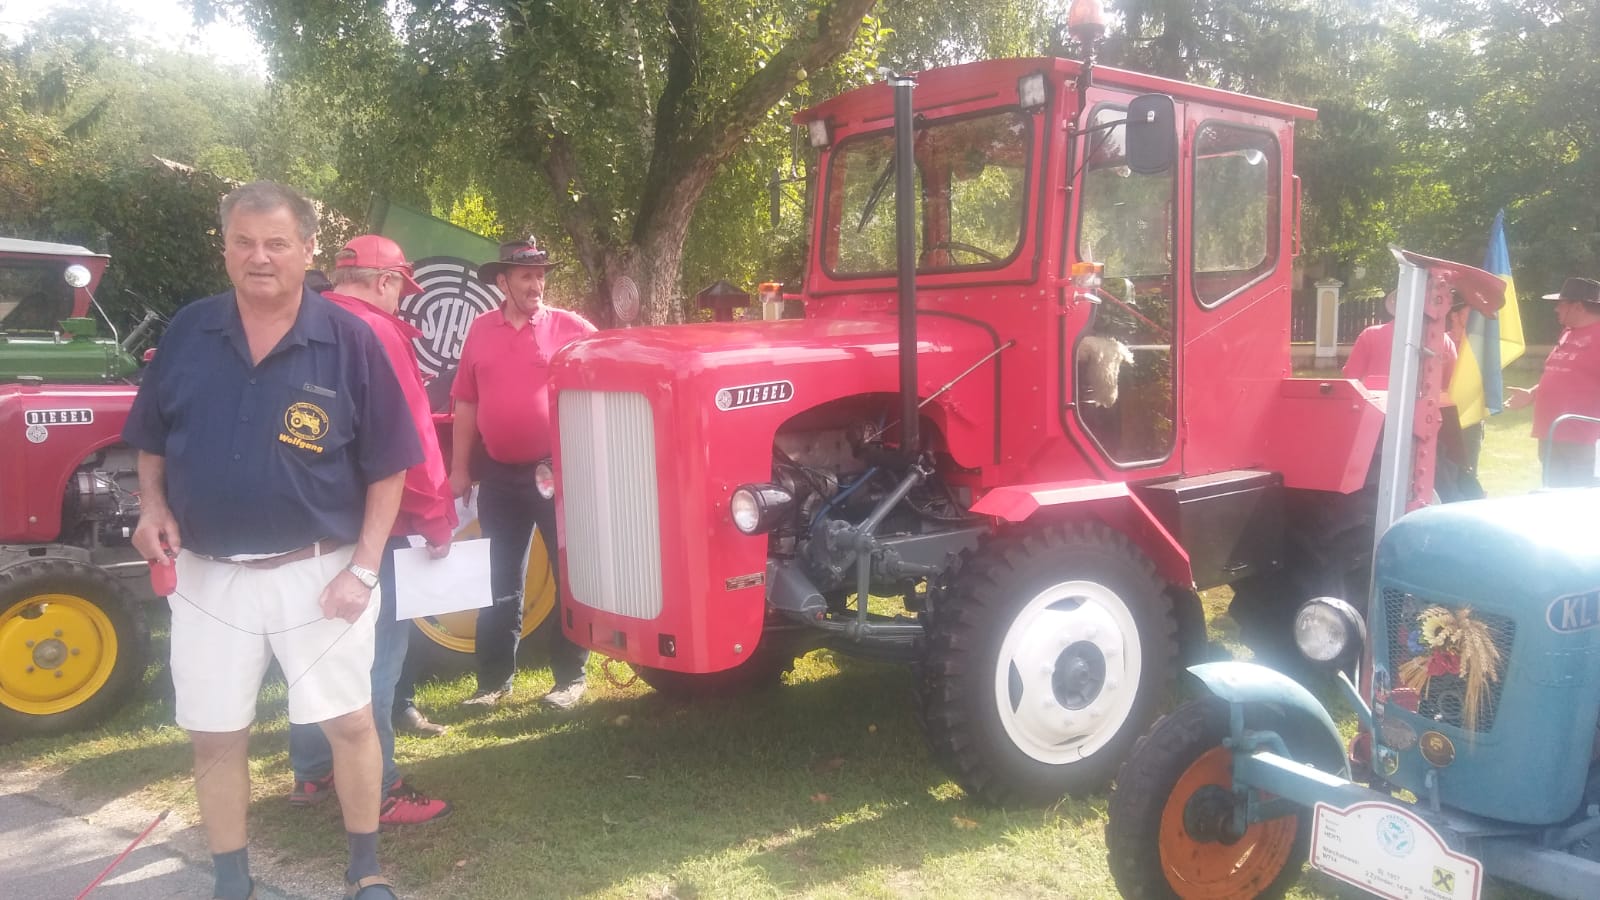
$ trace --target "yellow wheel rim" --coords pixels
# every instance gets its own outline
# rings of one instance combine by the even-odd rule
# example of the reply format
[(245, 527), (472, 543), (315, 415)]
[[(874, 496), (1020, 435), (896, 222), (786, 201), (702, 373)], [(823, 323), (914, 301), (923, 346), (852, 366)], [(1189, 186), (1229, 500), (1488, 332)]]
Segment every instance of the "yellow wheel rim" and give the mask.
[[(550, 569), (542, 532), (536, 530), (530, 547), (524, 591), (522, 637), (527, 637), (543, 622), (556, 605), (556, 585)], [(475, 629), (478, 611), (468, 611), (415, 619), (416, 627), (431, 641), (453, 652), (472, 654), (475, 648)], [(456, 531), (455, 540), (466, 540), (481, 537), (479, 523), (475, 519)]]
[(117, 662), (119, 644), (113, 623), (97, 605), (78, 595), (47, 593), (24, 598), (0, 612), (0, 705), (24, 714), (43, 716), (69, 711), (88, 701), (105, 686)]

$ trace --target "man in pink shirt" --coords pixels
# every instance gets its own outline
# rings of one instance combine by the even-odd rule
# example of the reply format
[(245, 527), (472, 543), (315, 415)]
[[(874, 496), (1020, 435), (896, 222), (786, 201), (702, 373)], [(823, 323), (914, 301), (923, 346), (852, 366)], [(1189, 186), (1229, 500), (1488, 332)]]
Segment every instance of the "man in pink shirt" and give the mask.
[[(421, 534), (435, 559), (448, 555), (457, 518), (442, 455), (412, 342), (421, 333), (394, 315), (401, 297), (421, 291), (398, 244), (379, 235), (362, 235), (350, 241), (336, 256), (332, 289), (324, 293), (325, 298), (365, 322), (376, 335), (397, 377), (422, 449), (423, 461), (406, 470), (401, 504), (379, 570), (381, 596), (372, 669), (372, 708), (382, 750), (384, 795), (378, 820), (383, 828), (433, 821), (451, 813), (450, 803), (422, 795), (401, 777), (394, 760), (393, 696), (404, 665), (411, 627), (396, 616), (394, 550), (410, 546), (406, 535)], [(325, 799), (334, 789), (331, 750), (320, 729), (313, 726), (290, 725), (290, 761), (296, 777), (290, 804), (305, 807)]]
[[(468, 331), (452, 391), (455, 403), (451, 487), (456, 496), (469, 496), (473, 474), (479, 483), (478, 513), (481, 530), (490, 540), (492, 606), (479, 612), (476, 634), (477, 692), (465, 702), (491, 706), (510, 695), (521, 631), (526, 564), (535, 525), (543, 539), (551, 571), (559, 582), (554, 501), (541, 498), (534, 481), (535, 465), (552, 454), (549, 394), (549, 363), (554, 354), (567, 344), (597, 330), (579, 315), (543, 304), (546, 271), (553, 265), (533, 238), (501, 244), (499, 259), (479, 266), (480, 279), (493, 280), (506, 299), (501, 308), (478, 316)], [(562, 709), (573, 707), (584, 693), (587, 651), (567, 641), (553, 617), (548, 628), (554, 688), (543, 697), (544, 704)]]
[(1549, 428), (1561, 414), (1573, 413), (1600, 418), (1600, 281), (1574, 277), (1566, 279), (1559, 293), (1547, 295), (1543, 299), (1556, 301), (1557, 319), (1565, 330), (1547, 359), (1540, 381), (1531, 389), (1511, 388), (1505, 405), (1508, 410), (1533, 406), (1533, 434), (1539, 441), (1547, 486), (1600, 486), (1600, 478), (1596, 477), (1596, 442), (1600, 440), (1600, 425), (1573, 420), (1559, 425), (1552, 441)]

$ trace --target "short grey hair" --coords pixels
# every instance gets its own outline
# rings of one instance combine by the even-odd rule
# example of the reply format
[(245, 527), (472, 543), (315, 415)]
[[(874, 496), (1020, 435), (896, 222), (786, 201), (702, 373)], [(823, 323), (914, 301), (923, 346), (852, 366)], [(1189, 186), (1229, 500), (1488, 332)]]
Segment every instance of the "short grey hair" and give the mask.
[(337, 287), (352, 283), (362, 285), (371, 285), (377, 277), (389, 270), (370, 267), (354, 266), (338, 266), (332, 270), (330, 278), (333, 285)]
[(225, 234), (231, 216), (236, 209), (257, 212), (269, 212), (282, 208), (288, 209), (296, 222), (299, 237), (303, 240), (311, 240), (317, 235), (319, 220), (318, 213), (310, 200), (292, 187), (274, 181), (256, 181), (238, 187), (222, 198), (219, 207), (219, 219), (222, 230)]

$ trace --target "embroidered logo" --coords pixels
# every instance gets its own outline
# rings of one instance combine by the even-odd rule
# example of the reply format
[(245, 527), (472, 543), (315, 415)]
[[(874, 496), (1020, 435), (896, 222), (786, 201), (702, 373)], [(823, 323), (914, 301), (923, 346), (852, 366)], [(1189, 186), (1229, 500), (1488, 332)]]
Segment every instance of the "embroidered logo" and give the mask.
[(289, 406), (284, 415), (285, 433), (280, 433), (279, 440), (289, 445), (319, 453), (323, 452), (324, 448), (315, 444), (328, 432), (329, 420), (327, 413), (316, 405), (306, 402), (296, 402)]

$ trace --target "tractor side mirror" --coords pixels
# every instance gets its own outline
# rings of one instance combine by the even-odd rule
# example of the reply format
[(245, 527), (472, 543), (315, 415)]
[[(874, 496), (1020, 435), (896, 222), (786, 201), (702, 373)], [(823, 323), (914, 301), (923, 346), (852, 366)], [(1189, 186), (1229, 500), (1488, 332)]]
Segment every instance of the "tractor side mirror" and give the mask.
[(1126, 119), (1126, 162), (1131, 172), (1143, 175), (1152, 175), (1166, 172), (1175, 165), (1177, 156), (1176, 119), (1174, 102), (1170, 96), (1163, 94), (1144, 94), (1129, 101)]

